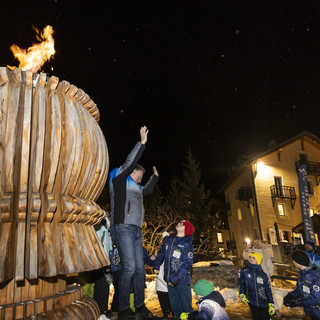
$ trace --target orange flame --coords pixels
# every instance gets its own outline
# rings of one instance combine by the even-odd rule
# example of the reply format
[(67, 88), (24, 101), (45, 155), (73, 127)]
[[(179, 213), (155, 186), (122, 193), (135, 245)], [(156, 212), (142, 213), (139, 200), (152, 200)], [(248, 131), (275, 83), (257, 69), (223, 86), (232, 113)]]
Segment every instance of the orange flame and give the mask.
[[(33, 27), (37, 34), (36, 38), (40, 43), (34, 44), (26, 50), (21, 48), (14, 44), (9, 48), (13, 53), (15, 58), (19, 60), (20, 64), (19, 63), (19, 68), (26, 70), (30, 70), (36, 73), (42, 67), (45, 62), (50, 60), (50, 59), (55, 53), (54, 44), (54, 40), (52, 36), (54, 31), (52, 27), (49, 25), (44, 28), (40, 34), (39, 30)], [(13, 67), (8, 66), (9, 68)]]

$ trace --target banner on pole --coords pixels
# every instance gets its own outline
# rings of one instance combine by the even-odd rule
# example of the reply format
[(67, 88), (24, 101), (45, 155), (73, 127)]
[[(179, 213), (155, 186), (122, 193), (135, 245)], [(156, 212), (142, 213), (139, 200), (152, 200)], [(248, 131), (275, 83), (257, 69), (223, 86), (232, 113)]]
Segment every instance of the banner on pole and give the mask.
[(301, 164), (299, 168), (298, 179), (299, 189), (300, 203), (303, 221), (304, 228), (306, 239), (306, 241), (311, 241), (315, 243), (316, 242), (314, 232), (314, 230), (311, 218), (309, 212), (309, 193), (307, 177), (307, 169), (306, 164)]

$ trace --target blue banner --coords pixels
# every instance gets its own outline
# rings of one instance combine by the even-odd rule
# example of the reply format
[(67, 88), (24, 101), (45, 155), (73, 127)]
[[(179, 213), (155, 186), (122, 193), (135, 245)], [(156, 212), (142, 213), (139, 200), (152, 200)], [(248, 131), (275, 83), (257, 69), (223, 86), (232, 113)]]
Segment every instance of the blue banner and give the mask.
[(299, 190), (300, 203), (303, 221), (305, 233), (306, 241), (311, 241), (315, 243), (316, 243), (312, 221), (309, 212), (309, 193), (307, 177), (307, 169), (306, 164), (301, 164), (299, 168), (298, 178)]

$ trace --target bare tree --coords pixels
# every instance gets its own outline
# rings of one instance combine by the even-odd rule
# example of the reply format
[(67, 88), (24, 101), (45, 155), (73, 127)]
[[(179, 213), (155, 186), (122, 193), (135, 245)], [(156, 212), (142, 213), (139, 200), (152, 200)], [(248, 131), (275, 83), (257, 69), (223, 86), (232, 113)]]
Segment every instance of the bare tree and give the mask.
[(174, 210), (166, 206), (162, 205), (158, 210), (157, 214), (146, 215), (146, 219), (145, 223), (143, 227), (144, 239), (144, 245), (147, 249), (150, 254), (156, 254), (162, 242), (162, 233), (165, 231), (169, 232), (173, 231), (173, 227), (178, 223), (180, 219), (178, 213)]

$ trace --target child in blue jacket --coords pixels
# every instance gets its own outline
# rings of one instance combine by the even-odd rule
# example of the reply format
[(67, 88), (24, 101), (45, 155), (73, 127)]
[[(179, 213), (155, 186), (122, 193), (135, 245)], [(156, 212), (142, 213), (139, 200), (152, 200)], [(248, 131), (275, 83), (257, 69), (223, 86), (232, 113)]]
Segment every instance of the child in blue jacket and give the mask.
[(185, 312), (189, 313), (193, 311), (192, 305), (191, 284), (191, 277), (190, 273), (193, 265), (193, 256), (192, 235), (195, 229), (193, 225), (188, 220), (182, 220), (177, 224), (176, 229), (177, 233), (166, 237), (158, 252), (154, 265), (154, 270), (157, 275), (164, 260), (164, 279), (168, 285), (168, 292), (171, 309), (174, 317), (179, 318), (181, 313)]
[(293, 251), (292, 257), (295, 267), (299, 269), (297, 284), (297, 288), (293, 291), (287, 294), (284, 298), (284, 305), (291, 308), (299, 306), (304, 307), (305, 314), (313, 319), (320, 319), (320, 269), (316, 267), (311, 263), (307, 253), (299, 250)]
[(270, 320), (269, 314), (272, 315), (275, 313), (274, 307), (274, 303), (270, 284), (269, 279), (266, 273), (262, 270), (261, 263), (263, 256), (261, 253), (255, 252), (251, 252), (249, 255), (249, 259), (247, 265), (240, 270), (240, 277), (239, 281), (240, 287), (240, 297), (242, 302), (249, 305), (253, 320)]

